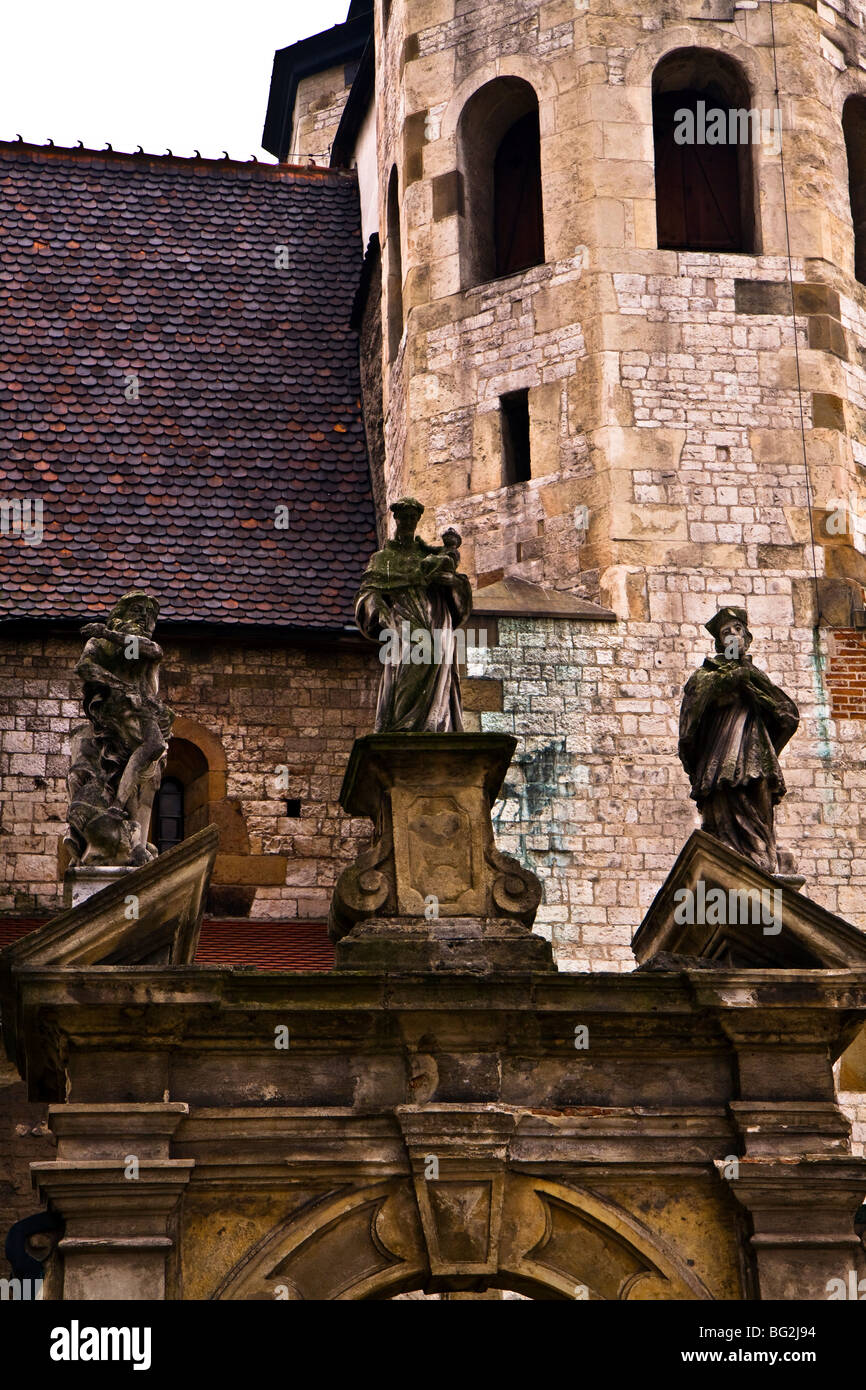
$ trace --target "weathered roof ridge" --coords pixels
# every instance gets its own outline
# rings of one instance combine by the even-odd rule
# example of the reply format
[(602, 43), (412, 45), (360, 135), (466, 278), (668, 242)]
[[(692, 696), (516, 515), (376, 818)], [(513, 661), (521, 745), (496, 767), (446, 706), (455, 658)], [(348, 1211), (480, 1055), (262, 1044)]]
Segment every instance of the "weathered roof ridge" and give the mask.
[(301, 164), (273, 163), (256, 159), (238, 160), (229, 157), (211, 158), (197, 154), (190, 156), (178, 155), (168, 151), (162, 154), (147, 152), (142, 149), (130, 152), (108, 148), (97, 150), (81, 145), (70, 147), (50, 143), (42, 145), (21, 140), (0, 140), (0, 153), (33, 156), (64, 162), (69, 159), (88, 163), (96, 159), (117, 165), (130, 163), (137, 168), (150, 166), (171, 167), (176, 166), (187, 170), (194, 169), (203, 173), (241, 172), (269, 178), (313, 179), (327, 183), (356, 178), (356, 171), (347, 169), (332, 169), (327, 166), (310, 163)]

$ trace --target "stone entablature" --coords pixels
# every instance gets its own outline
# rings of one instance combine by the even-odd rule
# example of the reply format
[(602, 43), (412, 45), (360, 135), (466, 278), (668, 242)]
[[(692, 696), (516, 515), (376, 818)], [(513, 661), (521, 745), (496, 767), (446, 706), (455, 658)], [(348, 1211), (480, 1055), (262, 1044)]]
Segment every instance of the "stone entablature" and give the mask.
[[(18, 976), (19, 1049), (26, 1050), (33, 1092), (53, 1101), (50, 1122), (58, 1138), (57, 1161), (35, 1165), (38, 1188), (66, 1218), (62, 1269), (53, 1263), (48, 1295), (99, 1294), (111, 1279), (115, 1297), (357, 1298), (416, 1288), (505, 1286), (542, 1297), (824, 1299), (828, 1281), (863, 1263), (851, 1222), (862, 1195), (864, 1163), (849, 1156), (846, 1125), (833, 1102), (832, 1056), (866, 1013), (864, 972), (754, 970), (620, 976), (360, 976), (349, 973), (301, 978), (211, 969), (160, 971), (122, 965), (111, 970), (43, 969)], [(759, 1234), (750, 1244), (738, 1212), (748, 1210)], [(130, 1153), (141, 1161), (138, 1182), (123, 1177)], [(95, 1238), (101, 1239), (98, 1284), (91, 1258)], [(371, 1264), (360, 1258), (370, 1243), (381, 1252)], [(274, 1048), (280, 1030), (288, 1029), (288, 1048)], [(50, 1036), (39, 1023), (47, 1010), (54, 1024)], [(343, 1207), (325, 1199), (341, 1188)]]

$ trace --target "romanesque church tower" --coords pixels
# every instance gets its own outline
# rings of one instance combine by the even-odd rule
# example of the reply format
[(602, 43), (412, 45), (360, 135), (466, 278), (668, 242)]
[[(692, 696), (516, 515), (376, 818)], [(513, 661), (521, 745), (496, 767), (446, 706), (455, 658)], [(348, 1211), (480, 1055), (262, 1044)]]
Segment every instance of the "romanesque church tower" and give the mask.
[[(0, 313), (0, 966), (5, 1058), (0, 1060), (0, 1227), (14, 1271), (45, 1272), (45, 1297), (252, 1301), (514, 1296), (607, 1301), (856, 1299), (862, 1295), (866, 1142), (866, 822), (866, 0), (351, 0), (345, 22), (276, 53), (263, 138), (275, 164), (0, 142), (0, 224), (5, 254)], [(461, 587), (448, 632), (470, 605), (451, 527), (475, 597), (461, 672), (448, 668), (448, 717), (371, 740), (383, 667), (377, 622), (393, 595)], [(714, 659), (709, 720), (691, 742), (720, 775), (707, 796), (756, 814), (771, 853), (759, 862), (699, 820), (680, 706), (720, 631), (721, 608), (737, 619), (735, 652)], [(134, 800), (144, 859), (93, 863), (113, 881), (76, 905), (73, 829), (129, 819), (123, 782), (144, 746), (165, 777)], [(670, 901), (689, 873), (699, 898), (716, 872), (739, 908), (754, 880), (779, 892), (774, 921), (677, 921)], [(107, 728), (141, 726), (111, 798), (90, 690), (122, 688)], [(114, 679), (121, 628), (105, 626), (131, 603), (150, 636), (134, 683)], [(395, 500), (423, 502), (419, 534), (449, 551), (434, 557), (401, 525), (399, 562), (380, 557)], [(103, 667), (82, 660), (82, 638), (111, 644)], [(424, 622), (441, 638), (446, 601)]]
[(355, 315), (361, 336), (367, 434), (381, 530), (387, 502), (408, 491), (426, 502), (430, 532), (455, 524), (493, 641), (469, 669), (479, 725), (524, 735), (520, 766), (499, 824), (511, 848), (556, 874), (541, 915), (564, 962), (630, 969), (629, 933), (695, 821), (676, 754), (676, 717), (682, 681), (708, 649), (703, 624), (726, 599), (746, 606), (762, 660), (796, 695), (804, 720), (785, 762), (791, 794), (780, 814), (782, 840), (818, 900), (864, 926), (861, 793), (864, 785), (866, 510), (866, 44), (858, 7), (727, 0), (631, 8), (571, 0), (477, 4), (456, 0), (389, 0), (352, 6), (347, 24), (277, 55), (266, 137), (275, 154), (357, 168), (366, 259)]

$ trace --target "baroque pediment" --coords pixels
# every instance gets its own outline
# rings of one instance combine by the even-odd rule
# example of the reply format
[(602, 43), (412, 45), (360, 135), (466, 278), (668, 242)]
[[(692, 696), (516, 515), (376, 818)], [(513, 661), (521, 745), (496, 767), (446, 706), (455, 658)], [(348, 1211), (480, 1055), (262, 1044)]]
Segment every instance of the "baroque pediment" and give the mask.
[(724, 968), (857, 969), (866, 965), (866, 936), (854, 926), (811, 900), (783, 877), (770, 875), (705, 831), (697, 830), (690, 836), (632, 940), (632, 948), (641, 969), (673, 969), (697, 966)]

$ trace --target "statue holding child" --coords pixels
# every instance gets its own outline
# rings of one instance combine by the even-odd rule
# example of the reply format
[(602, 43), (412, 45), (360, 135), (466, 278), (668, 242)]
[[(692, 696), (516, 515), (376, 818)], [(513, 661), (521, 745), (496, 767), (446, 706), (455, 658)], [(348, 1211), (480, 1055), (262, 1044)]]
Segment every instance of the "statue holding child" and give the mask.
[(458, 572), (460, 536), (454, 529), (444, 533), (442, 546), (429, 545), (414, 534), (425, 507), (413, 498), (403, 498), (390, 506), (396, 525), (395, 535), (372, 558), (362, 579), (355, 607), (356, 622), (365, 636), (382, 644), (380, 655), (384, 666), (378, 697), (374, 732), (463, 732), (463, 722), (455, 631), (467, 620), (473, 604), (468, 576)]

